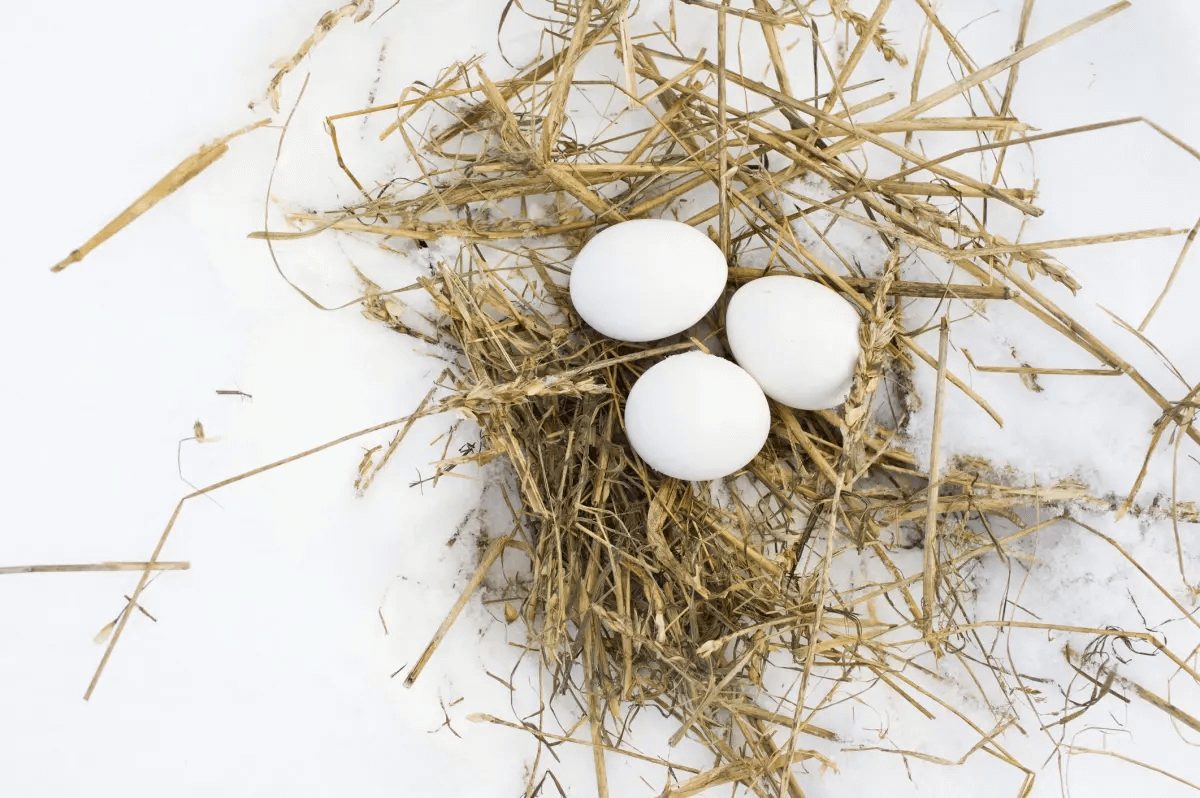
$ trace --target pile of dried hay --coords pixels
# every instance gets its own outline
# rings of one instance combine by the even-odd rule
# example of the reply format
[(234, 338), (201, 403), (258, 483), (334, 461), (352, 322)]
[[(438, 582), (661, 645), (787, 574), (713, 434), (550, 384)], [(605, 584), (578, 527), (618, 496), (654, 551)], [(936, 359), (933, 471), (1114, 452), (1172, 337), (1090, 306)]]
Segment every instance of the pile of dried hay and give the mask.
[[(820, 96), (795, 98), (779, 44), (782, 30), (817, 26), (808, 6), (682, 1), (712, 12), (714, 60), (681, 52), (670, 29), (636, 39), (628, 34), (628, 0), (575, 0), (544, 21), (555, 52), (508, 79), (493, 79), (475, 63), (455, 64), (430, 85), (414, 85), (396, 102), (327, 117), (336, 161), (363, 196), (355, 206), (293, 216), (301, 230), (256, 234), (275, 243), (332, 231), (397, 240), (462, 242), (456, 261), (439, 264), (417, 285), (391, 292), (370, 285), (365, 312), (445, 356), (451, 365), (415, 415), (388, 424), (402, 426), (389, 448), (363, 466), (358, 485), (365, 490), (418, 416), (455, 411), (479, 423), (483, 446), (438, 464), (439, 475), (465, 463), (507, 460), (520, 493), (510, 502), (515, 524), (489, 547), (462, 597), (405, 681), (416, 681), (443, 636), (503, 551), (521, 551), (529, 560), (517, 611), (552, 678), (547, 697), (573, 692), (590, 728), (587, 740), (523, 724), (544, 743), (567, 739), (592, 745), (600, 794), (606, 794), (605, 751), (671, 764), (626, 748), (622, 728), (641, 707), (656, 706), (679, 722), (672, 743), (688, 734), (710, 748), (718, 764), (702, 772), (679, 765), (673, 796), (736, 781), (763, 796), (804, 794), (791, 764), (806, 760), (837, 766), (810, 743), (837, 738), (821, 716), (846, 684), (884, 684), (925, 714), (970, 730), (974, 746), (1020, 771), (1022, 796), (1032, 788), (1034, 772), (1001, 742), (1014, 717), (986, 729), (931, 687), (914, 656), (931, 651), (1010, 703), (1024, 690), (979, 633), (984, 628), (1064, 629), (1094, 639), (1093, 655), (1114, 638), (1144, 641), (1197, 682), (1200, 672), (1150, 632), (974, 617), (962, 568), (1063, 520), (1072, 505), (1107, 506), (1079, 484), (1022, 485), (994, 476), (985, 463), (938, 463), (937, 432), (944, 392), (962, 391), (999, 424), (997, 412), (947, 365), (948, 323), (941, 319), (941, 352), (926, 351), (899, 321), (907, 297), (1010, 302), (1096, 358), (1098, 373), (1123, 373), (1164, 411), (1151, 448), (1172, 428), (1198, 441), (1193, 397), (1173, 403), (1038, 288), (1041, 278), (1076, 286), (1051, 249), (1174, 233), (1166, 230), (1025, 244), (1005, 239), (986, 225), (988, 205), (1039, 215), (1033, 191), (1002, 187), (1004, 152), (1015, 145), (1145, 120), (1127, 119), (1034, 135), (1008, 112), (1016, 71), (1001, 96), (985, 81), (1127, 6), (1119, 2), (986, 67), (977, 68), (924, 0), (930, 34), (944, 38), (965, 77), (921, 98), (877, 121), (856, 123), (858, 115), (893, 98), (869, 93), (874, 81), (857, 73), (865, 52), (902, 60), (884, 35), (885, 0), (868, 19), (833, 1), (828, 12), (852, 31), (853, 46), (835, 69), (828, 57)], [(585, 328), (563, 291), (573, 253), (597, 229), (619, 220), (667, 214), (711, 232), (729, 258), (732, 286), (767, 273), (795, 273), (823, 281), (861, 308), (863, 350), (849, 402), (837, 411), (801, 412), (776, 405), (769, 443), (743, 473), (718, 485), (683, 483), (654, 474), (629, 451), (622, 430), (622, 399), (641, 372), (667, 353), (695, 348), (722, 352), (721, 305), (691, 335), (649, 346), (613, 342)], [(356, 176), (341, 155), (336, 134), (340, 120), (374, 114), (395, 115), (382, 137), (402, 139), (422, 176), (414, 183)], [(912, 397), (909, 374), (923, 367), (937, 371), (933, 452), (928, 470), (901, 444)], [(724, 47), (729, 18), (762, 35), (777, 89), (734, 70)], [(913, 252), (931, 253), (955, 264), (966, 283), (913, 282), (900, 276)], [(981, 144), (931, 158), (906, 146), (916, 132), (977, 131)], [(839, 222), (870, 232), (881, 257), (861, 264), (828, 233)], [(568, 106), (587, 102), (612, 108), (606, 130), (578, 136), (568, 121)], [(960, 155), (995, 153), (993, 179), (976, 179), (947, 165)], [(1068, 653), (1101, 697), (1117, 678), (1095, 659)], [(985, 111), (965, 117), (931, 116), (943, 103), (974, 91)], [(886, 176), (864, 174), (861, 153), (875, 150), (900, 158), (900, 169)], [(427, 293), (438, 312), (420, 318), (401, 300), (416, 289)], [(896, 552), (923, 546), (921, 567), (903, 567)], [(1195, 520), (1195, 507), (1172, 504), (1173, 520)], [(857, 584), (839, 578), (848, 562), (858, 570)], [(1191, 717), (1160, 699), (1174, 719)], [(1169, 591), (1153, 584), (1195, 625)], [(925, 49), (911, 55), (919, 77)], [(602, 77), (618, 63), (624, 80)], [(1091, 531), (1129, 558), (1117, 541)]]

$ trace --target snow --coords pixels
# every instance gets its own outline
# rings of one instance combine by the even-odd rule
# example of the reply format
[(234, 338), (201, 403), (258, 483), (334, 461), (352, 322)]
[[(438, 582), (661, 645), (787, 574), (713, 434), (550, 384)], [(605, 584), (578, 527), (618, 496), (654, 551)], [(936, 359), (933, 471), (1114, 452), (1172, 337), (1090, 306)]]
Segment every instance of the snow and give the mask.
[[(410, 411), (441, 368), (418, 348), (356, 311), (316, 311), (279, 280), (261, 242), (243, 236), (258, 225), (277, 138), (267, 131), (235, 142), (229, 156), (64, 275), (46, 270), (193, 147), (269, 111), (244, 105), (262, 96), (272, 59), (290, 51), (329, 5), (319, 0), (214, 1), (188, 11), (144, 0), (105, 3), (21, 4), (0, 28), (0, 96), (10, 115), (0, 134), (5, 156), (9, 299), (0, 326), (5, 355), (2, 565), (145, 558), (185, 485), (176, 470), (177, 446), (199, 418), (212, 442), (182, 444), (183, 477), (202, 485)], [(357, 498), (352, 483), (363, 448), (389, 441), (388, 431), (319, 454), (188, 504), (164, 556), (192, 562), (191, 571), (162, 575), (142, 598), (157, 623), (135, 614), (91, 703), (78, 700), (102, 649), (91, 638), (120, 611), (132, 574), (35, 575), (0, 577), (0, 769), (13, 796), (130, 795), (520, 795), (535, 744), (525, 733), (469, 722), (470, 712), (513, 718), (508, 691), (485, 671), (528, 687), (539, 677), (528, 658), (513, 671), (521, 625), (505, 626), (500, 604), (472, 601), (412, 690), (388, 675), (413, 662), (464, 585), (496, 497), (477, 472), (410, 489), (441, 451), (446, 418), (421, 421), (368, 494)], [(943, 454), (980, 454), (1038, 480), (1078, 474), (1101, 493), (1124, 494), (1140, 466), (1158, 409), (1126, 379), (1045, 377), (1037, 394), (1012, 375), (969, 372), (961, 348), (983, 364), (1056, 366), (1097, 365), (1010, 305), (989, 302), (984, 316), (955, 324), (952, 368), (992, 402), (1008, 423), (1001, 430), (959, 392), (948, 393)], [(272, 193), (292, 206), (326, 207), (349, 195), (347, 182), (334, 168), (320, 116), (391, 97), (455, 59), (481, 53), (491, 74), (506, 73), (495, 43), (501, 3), (406, 0), (380, 22), (336, 29), (301, 69), (313, 74), (283, 151)], [(1147, 1), (1023, 64), (1014, 110), (1041, 130), (1143, 114), (1192, 144), (1199, 143), (1200, 5)], [(1044, 143), (1010, 155), (1010, 179), (1036, 174), (1046, 215), (1025, 227), (1026, 241), (1195, 222), (1192, 189), (1200, 164), (1141, 124)], [(1062, 525), (1028, 543), (1024, 562), (981, 561), (971, 571), (980, 604), (996, 606), (1007, 598), (1064, 622), (1152, 628), (1180, 614), (1113, 548), (1078, 527)], [(1062, 259), (1085, 286), (1078, 297), (1037, 282), (1174, 400), (1184, 393), (1153, 354), (1111, 322), (1101, 305), (1136, 325), (1167, 276), (1182, 241), (1177, 237), (1063, 251)], [(1015, 795), (1019, 777), (982, 753), (961, 769), (878, 753), (838, 754), (843, 770), (804, 778), (807, 795)], [(283, 269), (327, 306), (343, 304), (361, 291), (347, 259), (383, 285), (405, 285), (424, 267), (418, 253), (392, 258), (343, 238), (278, 249)], [(1180, 732), (1145, 702), (1111, 703), (1088, 724), (1072, 727), (1076, 745), (1113, 748), (1200, 781), (1191, 729)], [(851, 745), (894, 745), (958, 759), (976, 738), (954, 736), (884, 691), (842, 705), (839, 729)], [(1188, 788), (1104, 756), (1043, 766), (1034, 795), (1117, 795), (1142, 784), (1167, 797)], [(1008, 53), (1021, 3), (955, 0), (940, 11), (982, 64)], [(1200, 272), (1191, 262), (1147, 331), (1189, 380), (1200, 374), (1193, 310)], [(1101, 517), (1091, 521), (1130, 549), (1184, 602), (1169, 523)], [(1060, 673), (1064, 635), (1014, 631), (1012, 662), (1023, 674)], [(353, 119), (341, 131), (348, 161), (365, 175), (403, 166), (404, 150), (377, 147)], [(1123, 672), (1196, 713), (1196, 696), (1155, 661), (1135, 656)], [(615, 795), (656, 794), (663, 772), (609, 756)], [(561, 745), (554, 773), (573, 795), (592, 795), (590, 751)], [(1098, 4), (1038, 3), (1029, 42), (1081, 16)], [(887, 20), (900, 49), (912, 53), (921, 25), (915, 5), (898, 1)], [(503, 33), (504, 54), (516, 64), (535, 52), (538, 37), (513, 14)], [(1004, 738), (1021, 760), (1041, 767), (1051, 748), (1036, 726)], [(1178, 472), (1181, 497), (1200, 495), (1196, 446), (1185, 444)], [(1170, 491), (1170, 448), (1162, 446), (1141, 497)], [(918, 456), (928, 456), (928, 402), (910, 432)], [(940, 55), (927, 66), (927, 89), (956, 78)], [(1187, 652), (1195, 631), (1179, 621), (1165, 627), (1175, 649)], [(646, 718), (638, 739), (663, 741), (675, 727)], [(666, 14), (661, 2), (644, 3), (639, 25)], [(908, 322), (933, 316), (932, 305), (913, 303)], [(917, 388), (931, 397), (932, 374), (918, 368)], [(247, 391), (254, 399), (215, 395), (218, 388)], [(947, 690), (963, 678), (948, 665)], [(790, 56), (805, 64), (803, 41)]]

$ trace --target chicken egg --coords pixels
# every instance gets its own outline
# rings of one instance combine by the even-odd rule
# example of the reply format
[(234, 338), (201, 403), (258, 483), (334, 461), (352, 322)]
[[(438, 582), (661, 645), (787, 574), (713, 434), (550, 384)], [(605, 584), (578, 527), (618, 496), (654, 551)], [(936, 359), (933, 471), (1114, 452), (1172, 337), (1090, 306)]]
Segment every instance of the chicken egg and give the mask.
[(606, 228), (587, 242), (573, 263), (569, 283), (571, 302), (582, 319), (597, 332), (614, 339), (631, 342), (651, 341), (680, 333), (700, 320), (713, 306), (725, 287), (728, 271), (721, 249), (702, 232), (682, 223), (668, 220), (642, 219), (622, 222)]
[(693, 351), (668, 357), (650, 368), (635, 382), (627, 397), (624, 413), (625, 429), (632, 448), (653, 469), (668, 476), (691, 481), (712, 480), (732, 474), (747, 465), (765, 444), (770, 426), (770, 410), (762, 390), (752, 377), (733, 362), (720, 357)]
[(767, 396), (796, 409), (815, 410), (833, 408), (844, 401), (850, 389), (860, 349), (858, 333), (860, 318), (854, 307), (834, 291), (815, 281), (793, 275), (772, 275), (753, 280), (737, 290), (729, 301), (726, 316), (726, 333), (731, 352), (739, 365), (755, 378)]

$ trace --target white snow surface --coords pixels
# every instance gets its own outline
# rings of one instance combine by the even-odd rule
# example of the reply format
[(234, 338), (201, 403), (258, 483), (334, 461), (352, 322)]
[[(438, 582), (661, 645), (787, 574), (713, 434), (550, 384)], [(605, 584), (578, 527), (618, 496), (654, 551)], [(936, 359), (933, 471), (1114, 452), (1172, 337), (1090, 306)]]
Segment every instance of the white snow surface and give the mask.
[[(181, 444), (182, 476), (200, 486), (411, 410), (441, 368), (415, 346), (350, 308), (327, 312), (312, 309), (278, 277), (262, 242), (244, 238), (260, 225), (277, 134), (265, 130), (238, 141), (222, 161), (63, 275), (47, 270), (191, 149), (269, 111), (261, 100), (272, 60), (293, 50), (328, 4), (322, 0), (217, 0), (199, 5), (117, 0), (107, 3), (25, 3), (5, 10), (0, 38), (6, 285), (0, 413), (4, 428), (0, 565), (145, 559), (185, 485), (177, 471), (177, 445), (201, 419), (211, 442)], [(422, 420), (368, 494), (357, 498), (351, 484), (363, 447), (387, 442), (389, 431), (324, 452), (187, 505), (163, 558), (192, 562), (192, 569), (156, 579), (133, 618), (91, 703), (79, 700), (102, 649), (92, 637), (119, 612), (136, 574), (0, 576), (0, 780), (5, 795), (244, 796), (520, 796), (535, 745), (527, 734), (468, 721), (470, 712), (513, 718), (508, 692), (487, 670), (531, 693), (539, 672), (516, 658), (521, 625), (505, 626), (499, 605), (474, 598), (412, 690), (389, 676), (414, 661), (465, 583), (495, 500), (484, 473), (410, 489), (442, 449), (430, 443), (452, 420)], [(1079, 476), (1100, 493), (1124, 494), (1139, 469), (1158, 409), (1124, 378), (1044, 378), (1037, 394), (1012, 375), (969, 372), (963, 347), (980, 363), (1050, 367), (1096, 367), (1086, 355), (1005, 302), (988, 302), (982, 314), (954, 325), (952, 365), (1007, 419), (1001, 430), (960, 392), (948, 393), (942, 453), (981, 455), (1034, 481)], [(284, 104), (294, 101), (304, 72), (313, 76), (286, 140), (272, 193), (289, 207), (329, 207), (353, 195), (333, 165), (320, 117), (393, 98), (413, 80), (431, 81), (449, 61), (479, 54), (493, 76), (508, 72), (495, 43), (502, 2), (404, 0), (379, 22), (338, 27), (285, 86)], [(1200, 144), (1200, 5), (1188, 0), (1140, 0), (1132, 8), (1023, 64), (1013, 109), (1041, 130), (1143, 114), (1192, 144)], [(1010, 155), (1008, 177), (1015, 186), (1037, 178), (1044, 215), (1025, 226), (1025, 241), (1195, 223), (1198, 163), (1143, 125), (1047, 142)], [(1020, 774), (979, 752), (961, 769), (852, 747), (887, 745), (958, 760), (978, 735), (923, 718), (892, 694), (876, 689), (839, 709), (838, 773), (810, 769), (800, 775), (807, 796), (1015, 796)], [(1055, 621), (1143, 628), (1179, 616), (1115, 550), (1071, 525), (1040, 535), (1012, 571), (984, 558), (971, 573), (982, 605), (1010, 599)], [(1146, 347), (1114, 325), (1101, 305), (1136, 325), (1166, 278), (1182, 240), (1178, 237), (1066, 250), (1060, 257), (1085, 287), (1076, 298), (1040, 279), (1038, 283), (1174, 400), (1186, 392)], [(1144, 705), (1112, 700), (1071, 730), (1076, 745), (1112, 749), (1200, 782), (1199, 736)], [(330, 235), (278, 251), (288, 273), (326, 305), (342, 304), (360, 290), (347, 259), (387, 287), (409, 283), (438, 253), (401, 257)], [(1032, 726), (1004, 738), (1016, 755), (1039, 770), (1034, 795), (1120, 795), (1139, 788), (1167, 797), (1194, 792), (1183, 784), (1104, 756), (1052, 757), (1048, 737)], [(1010, 52), (1021, 4), (1015, 0), (953, 0), (940, 11), (982, 65)], [(1200, 267), (1190, 262), (1147, 332), (1188, 380), (1200, 379), (1195, 313)], [(1169, 523), (1091, 518), (1146, 563), (1183, 602)], [(1025, 673), (1060, 675), (1065, 634), (1014, 632), (1010, 655)], [(404, 149), (378, 147), (364, 125), (339, 128), (350, 160), (367, 176), (403, 169)], [(614, 796), (655, 795), (666, 783), (661, 769), (608, 756)], [(595, 795), (588, 749), (561, 745), (553, 771), (571, 796)], [(1126, 672), (1197, 715), (1200, 696), (1166, 683), (1170, 670), (1135, 655)], [(1099, 8), (1100, 2), (1037, 3), (1029, 42)], [(915, 53), (922, 19), (913, 2), (897, 0), (886, 21), (901, 52)], [(537, 33), (515, 13), (500, 38), (514, 64), (535, 53)], [(1183, 444), (1177, 484), (1181, 499), (1200, 494), (1200, 451)], [(1171, 491), (1170, 446), (1160, 447), (1140, 499)], [(936, 48), (926, 71), (923, 94), (959, 77)], [(636, 731), (643, 747), (660, 750), (675, 726), (647, 718)], [(930, 400), (910, 428), (912, 450), (927, 458)], [(1179, 621), (1164, 627), (1176, 651), (1191, 650), (1196, 630)], [(666, 2), (643, 2), (636, 29), (665, 19)], [(913, 303), (905, 320), (913, 327), (939, 313), (932, 303)], [(908, 265), (913, 280), (945, 274), (946, 264)], [(795, 41), (789, 57), (805, 75), (808, 41)], [(743, 57), (759, 64), (757, 31), (749, 30)], [(929, 400), (934, 375), (919, 367), (916, 386)], [(702, 763), (686, 741), (670, 757)], [(1063, 700), (1053, 685), (1037, 684), (1048, 704)], [(1195, 552), (1195, 526), (1183, 525), (1185, 549)], [(215, 395), (216, 389), (242, 389), (254, 399)], [(890, 87), (907, 98), (906, 79), (894, 76)]]

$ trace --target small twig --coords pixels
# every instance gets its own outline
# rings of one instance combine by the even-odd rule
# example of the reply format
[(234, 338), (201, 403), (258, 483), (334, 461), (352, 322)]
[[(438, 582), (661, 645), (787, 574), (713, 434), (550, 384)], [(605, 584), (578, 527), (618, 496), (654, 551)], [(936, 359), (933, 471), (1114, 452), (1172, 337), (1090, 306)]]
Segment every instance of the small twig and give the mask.
[(432, 638), (404, 680), (404, 687), (411, 687), (420, 675), (440, 643), (485, 578), (489, 569), (513, 540), (513, 535), (509, 534), (493, 541), (482, 557), (479, 565), (458, 598), (445, 617)]
[(159, 571), (181, 571), (190, 569), (190, 562), (184, 561), (143, 562), (135, 561), (112, 561), (86, 564), (65, 564), (6, 566), (0, 567), (0, 575), (32, 573), (61, 573), (144, 571), (148, 570)]
[(1047, 368), (1027, 366), (992, 366), (980, 365), (975, 362), (968, 349), (961, 349), (972, 370), (984, 373), (999, 373), (1039, 375), (1082, 376), (1119, 376), (1123, 373), (1116, 369), (1107, 368), (1101, 369), (1075, 368)]
[[(588, 747), (596, 747), (595, 742), (545, 731), (529, 725), (508, 721), (486, 713), (477, 713), (466, 716), (469, 721), (477, 723), (486, 723), (526, 732), (540, 739), (558, 742), (565, 742)], [(699, 768), (646, 755), (628, 748), (611, 746), (602, 743), (598, 746), (605, 751), (638, 760), (660, 765), (670, 769), (693, 774), (701, 772)]]
[(756, 10), (728, 7), (728, 3), (723, 2), (719, 4), (708, 0), (680, 0), (683, 4), (718, 11), (724, 7), (725, 13), (761, 23), (765, 25), (774, 25), (778, 26), (795, 25), (808, 28), (807, 20), (801, 15), (784, 15), (772, 12), (769, 6), (764, 2), (760, 4), (759, 0), (755, 0)]
[[(1013, 298), (1014, 292), (1007, 286), (999, 284), (979, 285), (960, 283), (944, 283), (897, 280), (891, 283), (888, 294), (897, 296), (943, 299), (960, 299), (964, 300), (983, 299), (1008, 300)], [(821, 275), (807, 274), (803, 276), (822, 283), (836, 291), (845, 293), (847, 288), (859, 293), (867, 293), (874, 290), (879, 280), (870, 278), (842, 277), (840, 285)], [(743, 283), (771, 274), (795, 274), (791, 270), (783, 268), (768, 269), (744, 267), (730, 267), (729, 278), (732, 283)]]
[(207, 144), (183, 160), (83, 244), (50, 269), (54, 272), (59, 272), (71, 265), (84, 259), (88, 254), (199, 174), (223, 156), (228, 150), (229, 142), (247, 133), (267, 125), (272, 120), (265, 118), (245, 126)]
[(726, 57), (726, 20), (730, 0), (722, 0), (717, 12), (716, 34), (717, 38), (717, 119), (719, 143), (718, 148), (719, 236), (719, 246), (727, 260), (730, 256), (730, 216), (728, 182), (730, 177), (728, 153), (728, 112), (726, 106), (727, 78)]
[(890, 115), (886, 119), (914, 117), (953, 98), (1058, 43), (1132, 6), (1130, 0), (1121, 0), (1028, 45), (986, 67), (977, 70), (961, 79)]
[[(356, 489), (359, 494), (365, 493), (381, 470), (385, 467), (417, 420), (424, 414), (438, 389), (438, 382), (449, 373), (446, 369), (434, 383), (433, 387), (429, 390), (418, 405), (414, 412), (395, 434), (380, 458), (369, 470), (365, 470), (356, 481)], [(364, 458), (364, 464), (371, 462)]]
[[(922, 626), (927, 633), (932, 631), (938, 569), (938, 513), (940, 478), (940, 441), (943, 415), (948, 354), (949, 330), (949, 317), (943, 315), (940, 326), (937, 370), (928, 473), (928, 492), (924, 534), (924, 558), (922, 588)], [(940, 645), (932, 641), (935, 653), (940, 653)]]
[(1137, 328), (1139, 332), (1144, 332), (1149, 323), (1170, 291), (1195, 240), (1200, 229), (1200, 217), (1188, 233), (1184, 243), (1162, 290)]
[(285, 78), (325, 37), (335, 27), (347, 18), (353, 18), (355, 22), (360, 22), (368, 17), (373, 10), (374, 0), (351, 0), (340, 7), (327, 11), (319, 19), (313, 30), (301, 43), (292, 55), (278, 60), (272, 66), (278, 70), (268, 84), (266, 94), (273, 109), (278, 113), (280, 101), (280, 89)]
[(1164, 769), (1117, 752), (1074, 745), (1070, 745), (1066, 749), (1073, 754), (1086, 754), (1108, 756), (1158, 774), (1198, 791), (1200, 791), (1200, 784), (1195, 783)]
[[(160, 563), (159, 557), (184, 506), (188, 501), (339, 445), (348, 441), (404, 423), (410, 416), (404, 416), (364, 428), (284, 458), (219, 481), (184, 496), (178, 501), (156, 544), (149, 560), (142, 565), (141, 576), (131, 596), (131, 602), (135, 604), (150, 581), (151, 575)], [(124, 630), (129, 614), (127, 613), (121, 617), (95, 670), (84, 695), (84, 700), (90, 700)]]

